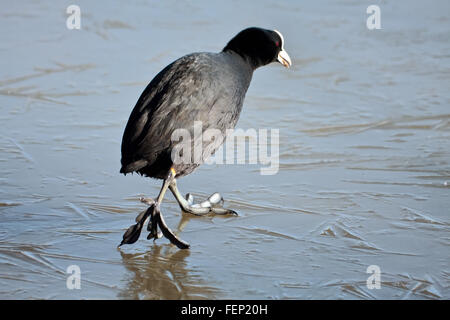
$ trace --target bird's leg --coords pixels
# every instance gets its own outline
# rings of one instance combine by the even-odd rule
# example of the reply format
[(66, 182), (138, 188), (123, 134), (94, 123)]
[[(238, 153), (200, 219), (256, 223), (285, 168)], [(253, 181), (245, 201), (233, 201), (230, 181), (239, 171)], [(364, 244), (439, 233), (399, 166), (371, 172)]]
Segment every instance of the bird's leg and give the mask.
[[(151, 231), (150, 232), (147, 237), (148, 240), (154, 238), (155, 240), (161, 238), (162, 234), (157, 230), (158, 224), (158, 220), (156, 215), (161, 216), (160, 208), (160, 204), (161, 204), (171, 180), (174, 176), (174, 172), (170, 170), (168, 178), (164, 179), (163, 185), (157, 198), (153, 205), (153, 209), (151, 214), (147, 228), (147, 231)], [(140, 200), (147, 203), (147, 199), (142, 199)], [(150, 200), (149, 204), (152, 205)]]
[[(148, 216), (150, 219), (147, 229), (150, 233), (147, 238), (148, 239), (155, 238), (155, 240), (159, 238), (163, 235), (167, 238), (180, 249), (185, 249), (189, 248), (189, 244), (177, 237), (168, 227), (165, 222), (160, 210), (160, 205), (170, 184), (175, 178), (176, 172), (172, 167), (168, 176), (164, 181), (156, 202), (152, 203), (150, 207), (136, 218), (137, 223), (129, 228), (124, 234), (122, 242), (119, 246), (126, 243), (134, 243), (139, 237), (143, 225)], [(158, 232), (157, 227), (160, 227), (162, 234)]]
[(223, 199), (219, 193), (215, 193), (211, 195), (208, 199), (199, 204), (193, 204), (193, 196), (188, 193), (185, 199), (180, 192), (177, 187), (176, 180), (174, 179), (169, 183), (169, 188), (172, 192), (180, 206), (183, 211), (196, 215), (205, 215), (211, 213), (222, 215), (228, 214), (237, 215), (235, 211), (228, 209), (222, 208)]
[(159, 226), (163, 235), (167, 238), (180, 249), (185, 249), (189, 248), (189, 244), (178, 238), (168, 227), (165, 222), (160, 210), (160, 205), (168, 188), (170, 184), (175, 178), (176, 173), (174, 169), (171, 168), (168, 176), (164, 181), (164, 182), (157, 199), (154, 205), (149, 224), (147, 229), (150, 233), (147, 238), (148, 239), (155, 238), (155, 240), (161, 237), (157, 230), (157, 226)]

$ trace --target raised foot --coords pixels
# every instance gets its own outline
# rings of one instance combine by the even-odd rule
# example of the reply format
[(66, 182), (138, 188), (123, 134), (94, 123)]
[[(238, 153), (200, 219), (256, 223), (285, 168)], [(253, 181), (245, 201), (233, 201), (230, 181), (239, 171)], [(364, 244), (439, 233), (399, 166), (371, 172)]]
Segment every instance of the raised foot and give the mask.
[(234, 210), (223, 208), (224, 199), (220, 194), (216, 192), (211, 195), (208, 199), (198, 204), (194, 204), (194, 197), (189, 192), (186, 196), (187, 206), (182, 208), (186, 212), (196, 215), (205, 215), (211, 213), (219, 215), (239, 215)]

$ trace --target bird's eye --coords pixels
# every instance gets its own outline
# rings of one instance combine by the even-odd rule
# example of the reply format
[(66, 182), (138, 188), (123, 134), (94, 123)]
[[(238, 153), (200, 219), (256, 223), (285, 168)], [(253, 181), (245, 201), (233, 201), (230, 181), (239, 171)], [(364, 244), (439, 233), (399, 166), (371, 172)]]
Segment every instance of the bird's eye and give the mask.
[(277, 42), (275, 43), (278, 48), (279, 45), (279, 41), (275, 41)]

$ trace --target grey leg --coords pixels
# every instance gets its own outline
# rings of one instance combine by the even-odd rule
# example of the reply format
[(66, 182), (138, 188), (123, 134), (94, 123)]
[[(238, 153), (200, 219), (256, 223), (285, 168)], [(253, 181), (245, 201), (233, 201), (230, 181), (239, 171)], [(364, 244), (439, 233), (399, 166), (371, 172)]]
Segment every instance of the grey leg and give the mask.
[(222, 215), (228, 214), (237, 215), (235, 211), (228, 209), (222, 208), (223, 200), (219, 193), (215, 193), (206, 200), (199, 204), (193, 204), (193, 197), (189, 194), (184, 198), (177, 188), (176, 180), (174, 178), (169, 185), (169, 188), (175, 197), (180, 206), (183, 211), (196, 215), (202, 216), (211, 213)]

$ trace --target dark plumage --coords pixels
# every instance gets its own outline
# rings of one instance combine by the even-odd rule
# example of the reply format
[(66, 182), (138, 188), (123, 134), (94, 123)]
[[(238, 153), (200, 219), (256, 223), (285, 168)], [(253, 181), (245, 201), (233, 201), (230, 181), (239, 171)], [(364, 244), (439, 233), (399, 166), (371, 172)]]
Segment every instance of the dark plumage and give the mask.
[[(283, 38), (280, 32), (257, 28), (249, 28), (242, 31), (232, 39), (220, 53), (195, 53), (187, 55), (175, 61), (162, 70), (150, 83), (141, 95), (129, 118), (122, 140), (122, 164), (121, 173), (137, 172), (150, 177), (164, 179), (164, 184), (156, 201), (148, 200), (150, 207), (138, 216), (135, 224), (126, 231), (121, 244), (134, 243), (138, 239), (146, 219), (151, 219), (147, 229), (150, 233), (147, 239), (158, 238), (163, 235), (180, 248), (188, 248), (189, 244), (177, 238), (166, 225), (160, 211), (160, 204), (167, 189), (171, 190), (183, 211), (194, 214), (201, 215), (211, 212), (217, 214), (236, 214), (234, 211), (222, 208), (220, 204), (223, 200), (219, 193), (215, 193), (199, 206), (194, 204), (191, 197), (184, 198), (177, 189), (176, 178), (189, 174), (200, 164), (203, 159), (180, 163), (172, 161), (172, 150), (179, 152), (176, 148), (178, 141), (171, 141), (175, 129), (186, 129), (194, 139), (194, 122), (201, 122), (203, 132), (208, 129), (218, 129), (224, 136), (227, 129), (234, 128), (238, 120), (246, 93), (255, 69), (272, 62), (278, 61), (288, 68), (292, 62), (283, 48)], [(221, 139), (212, 150), (208, 150), (211, 155), (221, 145)], [(162, 235), (156, 230), (159, 225)], [(191, 159), (196, 159), (194, 154)]]
[[(241, 112), (244, 98), (252, 77), (253, 71), (258, 67), (277, 60), (277, 56), (282, 46), (282, 40), (279, 34), (273, 31), (256, 28), (250, 28), (241, 32), (229, 42), (221, 53), (195, 53), (187, 55), (175, 61), (162, 70), (150, 83), (141, 95), (127, 123), (122, 142), (121, 173), (137, 172), (151, 177), (165, 179), (172, 165), (171, 155), (173, 144), (170, 137), (176, 128), (186, 128), (193, 134), (194, 121), (202, 121), (203, 130), (210, 128), (219, 129), (224, 133), (227, 128), (234, 128)], [(191, 173), (198, 166), (198, 162), (190, 164), (179, 164), (174, 167), (178, 177)]]

